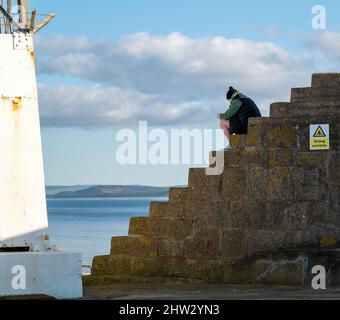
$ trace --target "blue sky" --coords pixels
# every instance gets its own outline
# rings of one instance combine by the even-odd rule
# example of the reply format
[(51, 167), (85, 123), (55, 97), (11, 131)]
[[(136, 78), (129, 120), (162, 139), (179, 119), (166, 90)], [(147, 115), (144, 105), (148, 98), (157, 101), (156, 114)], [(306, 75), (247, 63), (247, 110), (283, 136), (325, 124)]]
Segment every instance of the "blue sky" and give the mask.
[[(338, 71), (340, 63), (340, 23), (339, 19), (340, 5), (338, 0), (320, 1), (221, 1), (217, 0), (189, 1), (121, 0), (95, 2), (74, 0), (31, 0), (31, 7), (36, 7), (40, 13), (57, 12), (57, 18), (40, 33), (37, 39), (37, 67), (41, 101), (42, 129), (46, 177), (46, 183), (50, 185), (99, 184), (127, 184), (172, 185), (186, 184), (189, 166), (120, 166), (115, 160), (117, 127), (134, 128), (137, 120), (149, 120), (151, 125), (167, 129), (179, 127), (196, 128), (217, 128), (216, 113), (223, 112), (226, 107), (224, 99), (225, 87), (235, 85), (253, 97), (260, 104), (262, 112), (267, 115), (270, 102), (288, 100), (290, 88), (296, 86), (308, 86), (312, 71)], [(312, 29), (312, 7), (318, 4), (324, 5), (327, 11), (327, 29), (322, 31)]]

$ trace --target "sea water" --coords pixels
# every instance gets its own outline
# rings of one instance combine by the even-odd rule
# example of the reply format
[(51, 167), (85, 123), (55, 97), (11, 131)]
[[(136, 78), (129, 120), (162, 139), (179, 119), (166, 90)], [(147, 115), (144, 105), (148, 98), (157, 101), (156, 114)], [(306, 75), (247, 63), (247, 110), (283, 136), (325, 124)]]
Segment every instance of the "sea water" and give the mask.
[(128, 236), (129, 221), (131, 217), (144, 217), (149, 215), (149, 206), (151, 201), (168, 201), (164, 198), (116, 198), (114, 199), (55, 199), (47, 201), (48, 205), (49, 222), (51, 242), (59, 249), (70, 252), (80, 252), (82, 255), (82, 261), (83, 265), (91, 265), (94, 256), (103, 255), (108, 255), (110, 251), (111, 238), (114, 236)]

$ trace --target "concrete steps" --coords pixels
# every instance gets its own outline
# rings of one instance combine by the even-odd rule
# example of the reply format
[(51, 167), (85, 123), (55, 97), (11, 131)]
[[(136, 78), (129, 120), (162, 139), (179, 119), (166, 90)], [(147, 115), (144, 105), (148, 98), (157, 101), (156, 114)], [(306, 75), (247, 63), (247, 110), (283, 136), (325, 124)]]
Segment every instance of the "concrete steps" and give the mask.
[(275, 103), (271, 104), (270, 109), (270, 117), (273, 118), (286, 118), (284, 119), (304, 118), (308, 116), (308, 118), (318, 118), (321, 114), (323, 118), (328, 118), (331, 120), (335, 118), (339, 118), (340, 99), (339, 101), (333, 101), (333, 104), (326, 101), (322, 102), (308, 102), (300, 103), (295, 102)]
[[(204, 168), (194, 168), (189, 171), (188, 188), (170, 188), (168, 202), (151, 202), (149, 218), (131, 218), (128, 237), (116, 237), (112, 239), (110, 255), (95, 258), (93, 262), (93, 275), (88, 282), (113, 281), (152, 282), (154, 278), (163, 281), (202, 281), (207, 283), (304, 284), (307, 280), (306, 261), (327, 263), (337, 279), (339, 255), (337, 251), (331, 255), (310, 255), (304, 251), (292, 253), (286, 250), (298, 248), (320, 248), (320, 238), (329, 237), (340, 239), (340, 170), (339, 159), (340, 137), (340, 74), (315, 74), (312, 80), (312, 88), (292, 89), (292, 102), (271, 104), (271, 117), (250, 119), (248, 135), (234, 136), (230, 140), (231, 148), (226, 151), (213, 152), (211, 156), (221, 155), (224, 159), (224, 172), (216, 176), (207, 176)], [(309, 151), (309, 127), (310, 123), (330, 123), (330, 151)]]
[(315, 101), (323, 101), (332, 100), (336, 99), (340, 97), (340, 87), (336, 87), (305, 88), (296, 88), (292, 89), (291, 96), (291, 102), (302, 102), (314, 100)]
[(192, 225), (192, 220), (184, 218), (131, 218), (129, 230), (129, 236), (144, 236), (150, 238), (162, 238), (173, 237), (175, 236), (179, 239), (181, 239), (191, 235)]
[(312, 75), (312, 87), (314, 88), (327, 87), (340, 87), (340, 73), (317, 73)]

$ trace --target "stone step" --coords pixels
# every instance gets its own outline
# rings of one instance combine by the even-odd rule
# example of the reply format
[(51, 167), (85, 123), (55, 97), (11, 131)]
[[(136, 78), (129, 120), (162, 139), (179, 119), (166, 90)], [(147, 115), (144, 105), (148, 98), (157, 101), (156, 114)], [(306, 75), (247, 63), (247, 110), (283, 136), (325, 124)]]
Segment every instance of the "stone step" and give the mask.
[(180, 218), (140, 218), (131, 218), (130, 221), (129, 232), (129, 236), (144, 236), (151, 239), (174, 238), (181, 239), (192, 235), (193, 223), (192, 219)]
[(339, 118), (340, 100), (336, 100), (338, 101), (328, 102), (326, 101), (322, 103), (318, 102), (298, 103), (275, 103), (271, 104), (270, 109), (270, 114), (271, 118), (285, 118), (283, 119), (292, 118), (303, 118), (316, 119), (322, 117), (323, 119), (328, 118)]
[[(229, 200), (234, 199), (236, 194), (243, 191), (234, 186), (242, 186), (241, 181), (245, 181), (254, 170), (261, 168), (272, 168), (289, 167), (293, 166), (299, 168), (305, 168), (309, 170), (317, 169), (321, 169), (326, 166), (329, 159), (324, 157), (324, 151), (315, 151), (292, 149), (268, 148), (267, 149), (261, 148), (254, 149), (250, 148), (246, 148), (241, 150), (229, 150), (224, 152), (225, 162), (224, 171), (220, 178), (222, 183), (211, 189), (219, 190), (220, 194), (216, 199), (220, 198), (226, 200), (224, 194), (227, 193), (229, 197)], [(330, 160), (334, 162), (334, 166), (337, 165), (336, 161), (337, 153), (332, 152)], [(338, 178), (334, 176), (334, 181), (337, 181)]]
[(183, 201), (189, 199), (189, 188), (180, 188), (176, 187), (174, 188), (170, 188), (169, 193), (169, 202)]
[[(317, 116), (313, 119), (303, 117), (291, 119), (279, 118), (257, 118), (249, 120), (249, 126), (248, 135), (233, 135), (230, 140), (232, 150), (257, 149), (278, 149), (302, 151), (310, 151), (310, 134), (309, 132), (311, 124), (319, 123), (321, 118)], [(322, 122), (326, 121), (330, 126), (331, 150), (336, 150), (340, 140), (340, 124), (338, 118), (334, 117), (330, 117), (327, 119), (322, 118)], [(255, 140), (259, 142), (254, 143)]]
[[(157, 259), (153, 259), (125, 257), (102, 256), (94, 257), (92, 273), (91, 277), (93, 277), (92, 285), (95, 284), (95, 278), (98, 281), (104, 281), (108, 283), (121, 282), (120, 280), (128, 278), (139, 283), (138, 279), (145, 279), (149, 277), (155, 277), (159, 279), (173, 279), (172, 283), (178, 279), (186, 279), (185, 282), (199, 281), (203, 280), (208, 283), (214, 283), (221, 280), (221, 261), (216, 259), (207, 259), (203, 265), (201, 259), (186, 259), (182, 257), (160, 257)], [(103, 279), (98, 279), (103, 276), (107, 277), (106, 281)]]
[[(224, 223), (225, 211), (228, 207), (228, 200), (223, 200), (213, 199), (208, 203), (204, 198), (194, 201), (187, 201), (182, 204), (185, 217), (193, 222), (191, 228), (193, 235), (197, 233), (201, 233), (203, 229), (216, 229)], [(208, 204), (210, 203), (214, 206)]]
[(232, 148), (225, 151), (214, 151), (210, 153), (210, 161), (212, 162), (214, 157), (218, 156), (224, 156), (224, 170), (231, 168), (237, 168), (245, 166), (249, 167), (256, 166), (264, 166), (267, 164), (267, 160), (265, 156), (268, 150), (261, 147), (263, 146), (251, 147), (246, 140), (242, 148)]
[(184, 217), (183, 208), (180, 204), (176, 204), (167, 202), (152, 202), (150, 205), (150, 218), (182, 218)]
[(157, 248), (158, 250), (157, 242), (153, 239), (149, 239), (145, 237), (142, 236), (138, 237), (113, 237), (111, 241), (111, 250), (110, 255), (115, 256), (122, 256), (127, 255), (132, 257), (147, 258), (153, 258), (157, 256)]
[(312, 87), (316, 88), (321, 87), (340, 87), (340, 73), (317, 73), (312, 75)]
[(294, 149), (298, 148), (298, 142), (299, 130), (298, 121), (294, 122), (283, 119), (263, 118), (254, 118), (249, 120), (248, 129), (248, 135), (233, 135), (230, 140), (231, 149), (259, 148), (262, 149), (274, 148)]
[(205, 258), (202, 264), (202, 257), (194, 257), (190, 259), (175, 257), (162, 257), (157, 260), (153, 259), (140, 259), (112, 258), (108, 256), (97, 257), (94, 259), (92, 275), (83, 280), (86, 286), (119, 283), (179, 283), (203, 283), (274, 285), (311, 286), (314, 275), (312, 271), (313, 266), (324, 266), (327, 273), (326, 283), (327, 288), (340, 285), (340, 266), (338, 258), (334, 258), (332, 253), (326, 252), (295, 250), (284, 250), (274, 254), (256, 258), (237, 259), (233, 258), (227, 258), (213, 259)]
[(83, 277), (83, 283), (84, 287), (100, 286), (104, 285), (119, 284), (169, 284), (173, 285), (174, 284), (201, 284), (204, 282), (198, 279), (184, 278), (166, 277), (154, 276), (150, 277), (144, 276), (137, 276), (122, 274), (108, 275), (103, 274), (99, 275), (92, 275)]
[(221, 180), (221, 175), (215, 175), (217, 176), (211, 175), (207, 175), (207, 172), (205, 168), (191, 168), (189, 171), (189, 179), (188, 184), (189, 188), (203, 187), (218, 188)]
[(201, 185), (196, 187), (178, 188), (170, 188), (169, 195), (169, 203), (172, 204), (180, 204), (186, 201), (196, 201), (201, 199), (205, 199), (207, 201), (210, 199), (217, 199), (219, 196), (217, 185), (215, 183), (215, 187), (212, 187), (208, 185)]
[[(111, 255), (94, 258), (93, 277), (104, 280), (113, 278), (118, 282), (127, 279), (147, 281), (153, 277), (157, 279), (185, 279), (208, 282), (245, 284), (254, 283), (301, 285), (311, 282), (311, 266), (324, 264), (334, 284), (339, 278), (340, 251), (308, 253), (306, 248), (335, 247), (340, 236), (339, 207), (340, 176), (339, 171), (340, 123), (339, 119), (340, 95), (338, 75), (313, 75), (313, 88), (292, 89), (292, 103), (275, 103), (271, 105), (271, 118), (250, 118), (248, 134), (231, 138), (230, 150), (211, 153), (212, 157), (218, 155), (223, 159), (224, 171), (217, 176), (207, 175), (204, 168), (190, 169), (188, 188), (171, 188), (168, 203), (154, 202), (150, 205), (150, 217), (131, 218), (128, 237), (112, 238)], [(330, 150), (310, 151), (310, 124), (328, 123), (330, 127)], [(285, 252), (292, 248), (298, 248), (299, 252)]]
[(139, 258), (127, 256), (114, 256), (110, 255), (108, 256), (98, 256), (93, 259), (92, 270), (92, 275), (117, 275), (122, 274), (130, 276), (144, 276), (142, 277), (157, 276), (157, 262), (155, 258)]
[(321, 87), (319, 88), (293, 88), (291, 92), (291, 102), (296, 102), (317, 101), (337, 101), (340, 97), (340, 87)]
[(112, 242), (110, 256), (113, 256), (117, 258), (122, 258), (126, 257), (135, 258), (153, 258), (167, 256), (184, 256), (184, 240), (180, 240), (175, 237), (157, 238), (148, 238), (144, 236), (130, 236), (128, 237), (116, 237), (112, 238)]

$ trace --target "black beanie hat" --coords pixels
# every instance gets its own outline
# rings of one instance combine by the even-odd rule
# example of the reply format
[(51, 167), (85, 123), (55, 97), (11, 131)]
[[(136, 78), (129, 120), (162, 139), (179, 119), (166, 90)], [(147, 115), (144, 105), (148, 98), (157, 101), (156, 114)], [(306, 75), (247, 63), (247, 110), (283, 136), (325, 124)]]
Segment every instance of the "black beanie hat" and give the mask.
[(227, 95), (227, 100), (229, 100), (233, 97), (232, 96), (238, 91), (236, 90), (232, 87), (230, 87), (228, 92)]

